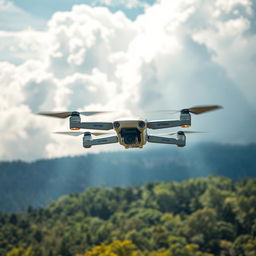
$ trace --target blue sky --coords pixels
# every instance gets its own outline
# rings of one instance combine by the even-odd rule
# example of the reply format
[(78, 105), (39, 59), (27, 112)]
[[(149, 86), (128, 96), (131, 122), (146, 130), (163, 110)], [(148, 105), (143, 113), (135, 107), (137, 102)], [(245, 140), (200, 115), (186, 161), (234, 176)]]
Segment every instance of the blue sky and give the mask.
[[(69, 11), (72, 7), (74, 5), (86, 4), (92, 6), (104, 6), (108, 8), (112, 12), (121, 11), (125, 13), (130, 19), (134, 20), (138, 15), (143, 13), (145, 11), (142, 7), (135, 3), (134, 7), (127, 8), (124, 3), (129, 1), (112, 0), (113, 1), (104, 1), (98, 0), (100, 1), (82, 0), (71, 0), (39, 1), (28, 0), (24, 1), (17, 0), (13, 0), (13, 3), (18, 7), (22, 9), (30, 14), (43, 19), (48, 20), (55, 12), (60, 11)], [(130, 1), (131, 2), (139, 2), (137, 3), (152, 5), (156, 0), (139, 0), (137, 1)], [(107, 4), (108, 2), (112, 2), (112, 4)]]
[[(52, 134), (52, 131), (68, 130), (68, 120), (56, 120), (35, 116), (37, 111), (66, 110), (86, 110), (115, 109), (122, 110), (122, 113), (101, 117), (104, 120), (112, 120), (122, 115), (137, 115), (147, 111), (159, 109), (179, 109), (196, 105), (215, 104), (223, 105), (224, 109), (201, 116), (193, 116), (191, 129), (208, 131), (208, 135), (195, 135), (188, 138), (189, 145), (204, 141), (245, 144), (256, 141), (255, 122), (256, 118), (255, 85), (256, 57), (255, 4), (253, 0), (187, 0), (171, 1), (167, 0), (147, 1), (132, 0), (128, 2), (123, 0), (67, 1), (14, 1), (0, 0), (0, 112), (2, 119), (0, 126), (0, 132), (5, 134), (0, 145), (0, 159), (21, 159), (28, 160), (86, 153), (81, 146), (81, 138), (64, 138)], [(92, 152), (111, 150), (121, 150), (119, 145), (93, 148)], [(178, 118), (178, 116), (162, 116), (166, 118)], [(148, 116), (144, 115), (148, 118), (159, 118), (159, 116)]]

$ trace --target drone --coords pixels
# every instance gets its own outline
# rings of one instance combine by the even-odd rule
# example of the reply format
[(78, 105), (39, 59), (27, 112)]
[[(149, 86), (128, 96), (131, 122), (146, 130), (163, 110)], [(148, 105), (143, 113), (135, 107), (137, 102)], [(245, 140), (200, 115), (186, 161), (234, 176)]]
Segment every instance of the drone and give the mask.
[[(109, 113), (109, 111), (94, 111), (80, 112), (76, 111), (68, 112), (41, 112), (37, 114), (41, 115), (59, 118), (69, 118), (69, 123), (71, 132), (56, 132), (57, 134), (61, 134), (75, 136), (83, 135), (83, 148), (90, 148), (97, 145), (120, 143), (125, 149), (134, 148), (142, 148), (147, 143), (173, 144), (179, 147), (184, 147), (186, 144), (186, 134), (193, 133), (200, 133), (196, 131), (182, 131), (165, 133), (163, 134), (151, 135), (147, 132), (151, 129), (155, 130), (168, 128), (179, 127), (187, 128), (191, 126), (191, 114), (200, 114), (222, 108), (222, 106), (214, 105), (206, 106), (197, 106), (180, 110), (171, 111), (171, 110), (161, 111), (167, 113), (175, 113), (180, 112), (180, 120), (156, 120), (150, 121), (140, 118), (141, 119), (116, 120), (112, 122), (81, 122), (81, 118), (80, 115), (89, 116), (100, 114)], [(87, 131), (83, 132), (79, 131), (81, 129), (94, 130), (98, 130), (101, 132), (93, 132)], [(176, 138), (169, 137), (176, 134)], [(99, 139), (94, 137), (99, 136)]]

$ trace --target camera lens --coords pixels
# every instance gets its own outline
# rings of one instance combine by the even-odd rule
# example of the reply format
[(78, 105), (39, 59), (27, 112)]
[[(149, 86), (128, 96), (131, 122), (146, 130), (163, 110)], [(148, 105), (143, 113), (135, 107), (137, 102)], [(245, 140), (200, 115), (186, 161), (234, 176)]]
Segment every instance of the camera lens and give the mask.
[(136, 141), (136, 137), (133, 135), (126, 135), (124, 138), (124, 142), (127, 144), (132, 144)]

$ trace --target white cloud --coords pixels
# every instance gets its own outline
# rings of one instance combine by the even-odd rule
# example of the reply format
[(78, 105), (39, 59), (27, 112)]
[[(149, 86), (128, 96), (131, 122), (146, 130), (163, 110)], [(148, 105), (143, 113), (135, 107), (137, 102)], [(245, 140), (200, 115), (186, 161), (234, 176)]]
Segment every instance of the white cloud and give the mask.
[(40, 31), (36, 31), (31, 29), (27, 29), (29, 30), (15, 32), (11, 31), (0, 31), (0, 42), (1, 40), (0, 49), (0, 61), (7, 62), (15, 64), (22, 64), (24, 61), (32, 59), (40, 59), (41, 62), (47, 55), (49, 50), (49, 46), (48, 42), (49, 42), (48, 34), (44, 32)]
[[(246, 0), (231, 0), (224, 3), (224, 1), (217, 1), (215, 8), (220, 7), (219, 13), (223, 15), (223, 13), (228, 14), (236, 12), (236, 17), (231, 17), (228, 19), (219, 19), (219, 17), (212, 16), (210, 27), (194, 33), (193, 38), (195, 41), (206, 46), (209, 50), (213, 52), (212, 59), (215, 62), (225, 69), (228, 75), (245, 95), (247, 100), (256, 108), (255, 101), (256, 89), (254, 73), (256, 69), (256, 63), (255, 59), (256, 55), (255, 47), (256, 43), (256, 34), (249, 31), (251, 26), (252, 19), (254, 18), (251, 2)], [(246, 10), (247, 15), (242, 16), (241, 7)]]
[(128, 0), (130, 1), (124, 0), (94, 0), (93, 4), (96, 5), (100, 4), (101, 5), (113, 7), (120, 6), (130, 9), (135, 8), (143, 8), (148, 7), (148, 4), (139, 0)]
[(217, 0), (216, 2), (216, 6), (218, 9), (219, 13), (222, 12), (226, 12), (224, 13), (229, 14), (230, 12), (237, 13), (235, 12), (239, 10), (233, 10), (236, 9), (238, 7), (244, 7), (246, 11), (248, 14), (252, 14), (252, 8), (251, 10), (252, 4), (253, 3), (248, 0)]
[[(0, 132), (7, 135), (1, 138), (0, 155), (2, 159), (10, 159), (21, 158), (30, 160), (40, 157), (52, 157), (85, 152), (81, 145), (81, 138), (68, 138), (51, 134), (52, 131), (68, 129), (68, 120), (63, 121), (36, 116), (31, 113), (51, 110), (128, 109), (128, 113), (138, 113), (143, 110), (180, 108), (203, 104), (224, 104), (225, 110), (200, 117), (193, 116), (193, 129), (213, 131), (203, 138), (223, 142), (250, 142), (251, 138), (255, 138), (255, 131), (249, 127), (255, 125), (254, 77), (255, 69), (255, 34), (250, 29), (253, 11), (250, 0), (216, 1), (185, 0), (179, 1), (159, 0), (134, 21), (129, 20), (122, 12), (111, 13), (107, 8), (100, 7), (94, 8), (84, 5), (74, 6), (71, 11), (55, 13), (49, 22), (46, 31), (26, 30), (15, 32), (0, 31), (0, 37), (4, 43), (0, 46), (0, 53), (4, 53), (0, 65), (0, 109), (2, 120), (0, 127)], [(94, 151), (120, 148), (119, 147), (94, 147)], [(115, 116), (99, 117), (108, 120)], [(194, 140), (198, 141), (200, 137), (196, 136)]]

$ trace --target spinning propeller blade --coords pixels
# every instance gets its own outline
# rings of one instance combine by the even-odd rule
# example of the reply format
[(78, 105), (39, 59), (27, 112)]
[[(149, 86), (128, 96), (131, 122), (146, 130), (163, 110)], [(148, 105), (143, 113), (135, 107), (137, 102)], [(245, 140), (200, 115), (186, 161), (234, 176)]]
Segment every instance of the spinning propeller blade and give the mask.
[(70, 116), (71, 116), (72, 112), (42, 112), (38, 113), (38, 115), (42, 115), (52, 117), (62, 118), (66, 118)]
[(73, 114), (78, 114), (76, 115), (82, 114), (80, 115), (90, 116), (100, 114), (105, 114), (113, 112), (111, 111), (90, 111), (80, 112), (74, 111), (72, 112), (42, 112), (38, 113), (38, 115), (42, 115), (51, 117), (62, 118), (66, 118), (72, 115)]
[(78, 136), (84, 134), (84, 132), (54, 132), (54, 134), (68, 135), (73, 136)]
[(178, 110), (161, 110), (157, 112), (159, 112), (171, 114), (174, 114), (182, 111), (186, 111), (186, 110), (191, 113), (196, 114), (200, 114), (211, 111), (223, 108), (222, 106), (216, 105), (206, 105), (204, 106), (197, 106), (186, 109)]
[(190, 113), (196, 114), (200, 114), (211, 111), (223, 108), (222, 106), (216, 105), (212, 105), (208, 106), (196, 106), (188, 109)]
[(100, 114), (106, 114), (114, 112), (112, 111), (88, 111), (84, 112), (78, 112), (82, 115), (89, 116)]
[[(158, 136), (168, 136), (175, 135), (180, 131), (176, 132), (172, 132), (168, 133), (156, 134)], [(181, 131), (186, 134), (203, 133), (205, 133), (207, 132), (197, 131)]]
[[(68, 135), (73, 136), (77, 136), (82, 135), (85, 133), (83, 132), (55, 132), (55, 134)], [(103, 132), (91, 132), (92, 135), (96, 136), (107, 135), (111, 135), (111, 133)]]

